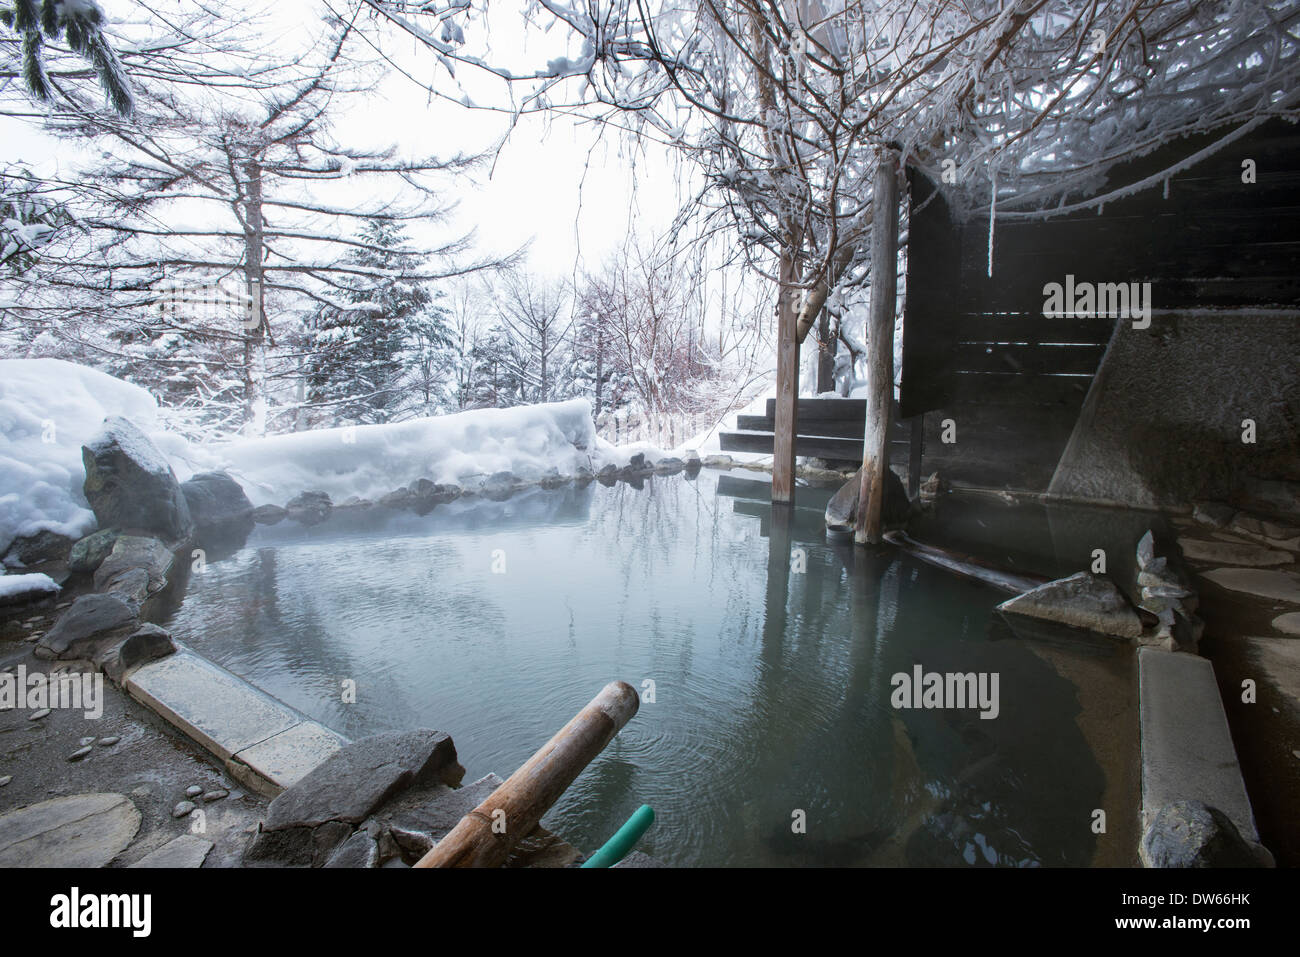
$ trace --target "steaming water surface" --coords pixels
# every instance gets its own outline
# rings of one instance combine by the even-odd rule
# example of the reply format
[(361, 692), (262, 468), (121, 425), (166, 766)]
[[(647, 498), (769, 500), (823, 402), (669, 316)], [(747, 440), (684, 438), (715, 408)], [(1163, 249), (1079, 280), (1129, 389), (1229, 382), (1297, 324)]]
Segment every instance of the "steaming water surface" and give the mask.
[[(655, 694), (550, 812), (543, 823), (590, 853), (643, 802), (655, 808), (657, 820), (639, 848), (676, 865), (1083, 865), (1131, 860), (1132, 774), (1132, 741), (1133, 655), (1121, 645), (1028, 641), (1013, 637), (990, 612), (1004, 596), (898, 554), (826, 543), (820, 512), (827, 494), (808, 490), (789, 527), (772, 521), (764, 485), (707, 472), (632, 486), (537, 489), (502, 502), (459, 501), (422, 517), (380, 508), (336, 515), (323, 525), (259, 527), (242, 550), (194, 575), (170, 626), (178, 639), (298, 709), (350, 736), (425, 725), (451, 733), (470, 781), (492, 770), (506, 778), (612, 678)], [(997, 673), (1000, 715), (984, 721), (977, 710), (895, 710), (890, 677), (918, 664), (927, 671)], [(1094, 834), (1094, 810), (1108, 810), (1108, 833)], [(356, 681), (356, 704), (341, 701), (343, 679)]]

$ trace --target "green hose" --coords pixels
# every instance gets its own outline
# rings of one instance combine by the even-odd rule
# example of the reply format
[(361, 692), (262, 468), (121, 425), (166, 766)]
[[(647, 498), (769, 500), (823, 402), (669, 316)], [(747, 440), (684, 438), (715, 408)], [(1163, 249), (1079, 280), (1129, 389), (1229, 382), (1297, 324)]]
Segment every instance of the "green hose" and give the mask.
[(642, 805), (627, 821), (600, 849), (581, 865), (584, 868), (608, 868), (616, 864), (625, 857), (654, 821), (654, 811), (649, 805)]

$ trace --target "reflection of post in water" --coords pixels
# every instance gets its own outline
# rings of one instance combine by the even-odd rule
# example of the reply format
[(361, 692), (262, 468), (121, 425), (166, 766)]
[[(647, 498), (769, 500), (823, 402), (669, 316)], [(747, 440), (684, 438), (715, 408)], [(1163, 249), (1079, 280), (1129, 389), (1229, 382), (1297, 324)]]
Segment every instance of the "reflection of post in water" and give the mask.
[(772, 503), (769, 524), (769, 547), (767, 567), (767, 581), (761, 657), (769, 666), (778, 666), (781, 658), (786, 630), (790, 575), (792, 530), (794, 507), (787, 503)]
[[(757, 698), (744, 738), (763, 742), (753, 759), (752, 774), (769, 783), (766, 795), (749, 798), (745, 807), (773, 864), (842, 865), (864, 864), (893, 835), (889, 788), (892, 782), (894, 735), (876, 703), (877, 635), (889, 631), (889, 622), (878, 623), (882, 580), (896, 559), (891, 550), (847, 547), (827, 554), (820, 514), (811, 522), (800, 511), (772, 505), (769, 523), (769, 552), (761, 670), (756, 683)], [(797, 576), (791, 566), (791, 549), (802, 546), (807, 550), (804, 576)], [(806, 811), (806, 832), (796, 833), (791, 828), (791, 807)], [(841, 562), (850, 574), (840, 576)]]

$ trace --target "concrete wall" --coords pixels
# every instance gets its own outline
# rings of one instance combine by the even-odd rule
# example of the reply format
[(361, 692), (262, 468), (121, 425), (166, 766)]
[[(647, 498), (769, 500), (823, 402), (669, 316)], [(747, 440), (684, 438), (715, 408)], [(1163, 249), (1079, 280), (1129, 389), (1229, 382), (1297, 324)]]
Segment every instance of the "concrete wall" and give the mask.
[[(1245, 310), (1155, 312), (1148, 330), (1133, 330), (1131, 320), (1119, 321), (1048, 490), (1050, 495), (1152, 508), (1184, 505), (1199, 500), (1240, 500), (1252, 479), (1300, 480), (1300, 312)], [(1257, 439), (1254, 445), (1242, 442), (1242, 420), (1254, 419)]]

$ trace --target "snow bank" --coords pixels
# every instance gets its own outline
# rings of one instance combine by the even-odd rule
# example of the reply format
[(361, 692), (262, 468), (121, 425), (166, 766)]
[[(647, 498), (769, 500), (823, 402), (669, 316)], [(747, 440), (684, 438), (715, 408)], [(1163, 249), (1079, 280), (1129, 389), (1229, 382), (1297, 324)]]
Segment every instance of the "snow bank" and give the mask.
[(254, 505), (284, 504), (302, 491), (321, 490), (337, 503), (354, 496), (373, 500), (422, 478), (471, 488), (494, 473), (507, 470), (523, 480), (538, 480), (549, 468), (569, 477), (584, 468), (595, 472), (609, 463), (623, 468), (638, 451), (652, 463), (668, 454), (645, 443), (616, 447), (597, 437), (589, 403), (584, 399), (507, 409), (485, 409), (391, 424), (333, 428), (198, 446), (163, 430), (156, 401), (146, 390), (89, 368), (56, 359), (0, 360), (0, 555), (14, 538), (46, 529), (77, 538), (95, 529), (95, 519), (84, 498), (81, 448), (101, 433), (105, 417), (119, 415), (131, 420), (149, 436), (182, 482), (198, 471), (225, 469), (239, 482)]
[(470, 487), (495, 472), (508, 471), (522, 478), (540, 477), (549, 467), (571, 476), (581, 467), (596, 470), (603, 464), (607, 452), (599, 448), (589, 402), (582, 398), (570, 401), (505, 409), (485, 409), (391, 424), (333, 428), (228, 442), (194, 450), (193, 460), (205, 468), (224, 469), (239, 481), (254, 505), (282, 504), (305, 490), (324, 490), (336, 504), (352, 496), (373, 499), (423, 478)]
[(46, 529), (77, 538), (96, 527), (82, 492), (84, 476), (80, 447), (99, 433), (105, 416), (116, 414), (127, 417), (153, 436), (160, 428), (157, 403), (146, 390), (89, 368), (53, 358), (0, 360), (0, 554), (7, 550), (13, 539)]

